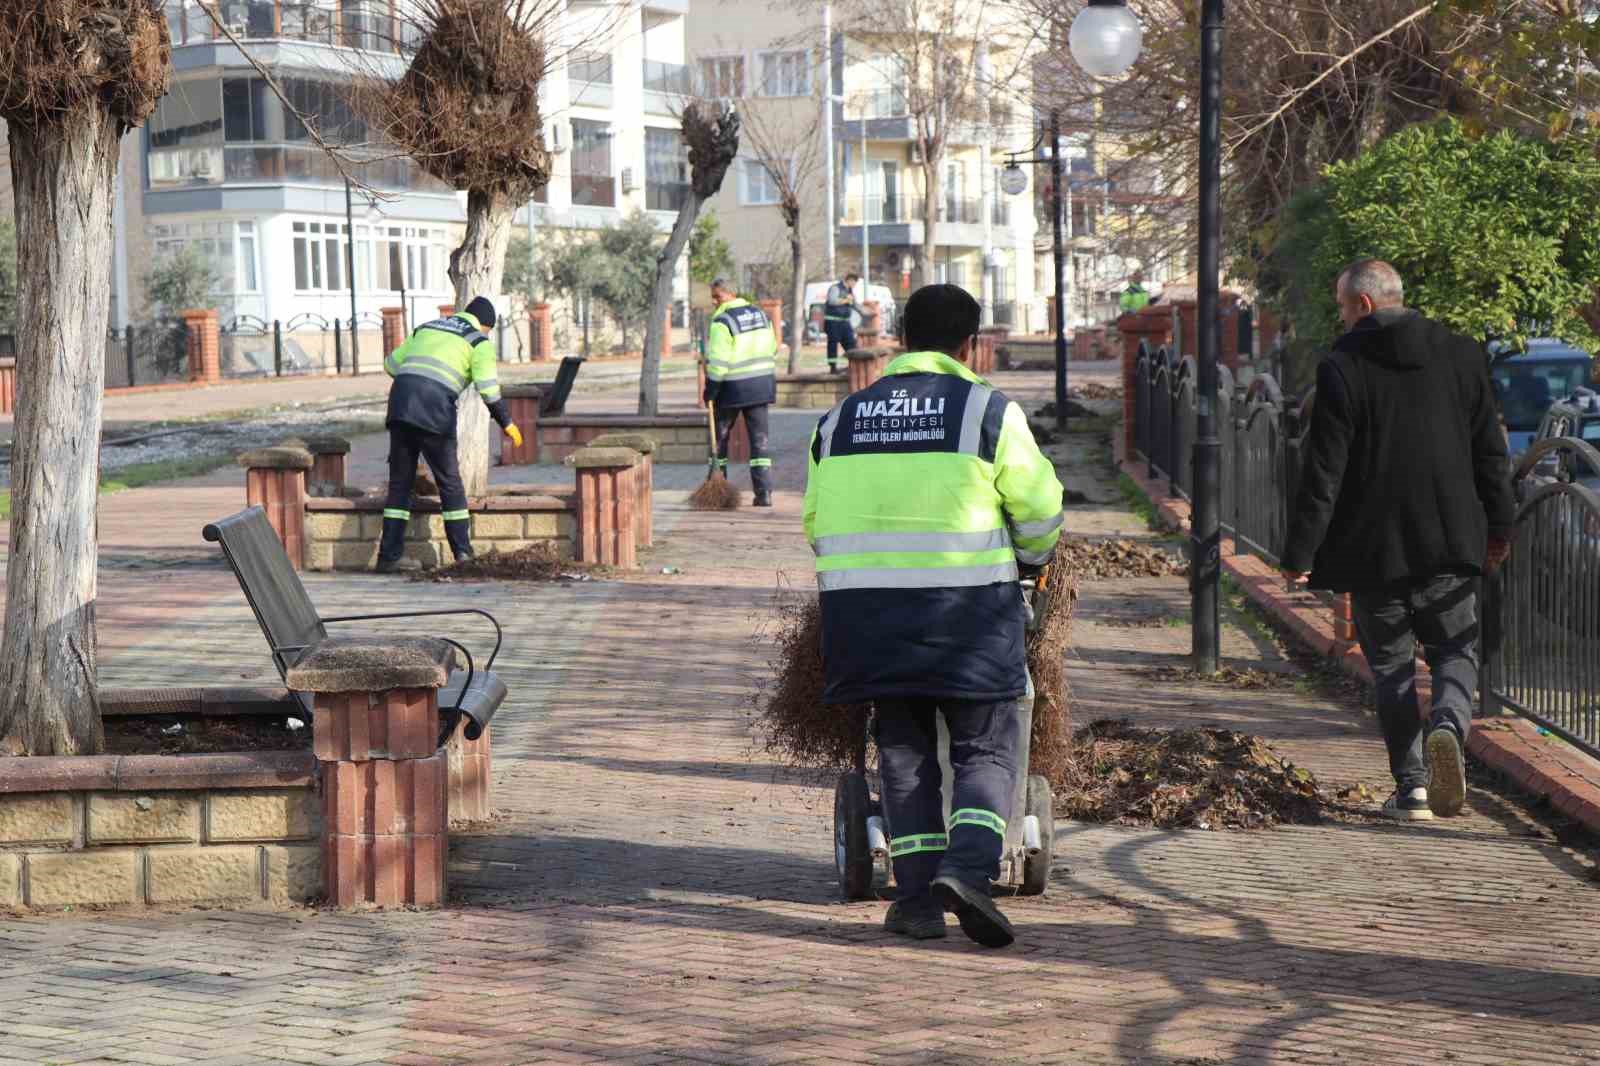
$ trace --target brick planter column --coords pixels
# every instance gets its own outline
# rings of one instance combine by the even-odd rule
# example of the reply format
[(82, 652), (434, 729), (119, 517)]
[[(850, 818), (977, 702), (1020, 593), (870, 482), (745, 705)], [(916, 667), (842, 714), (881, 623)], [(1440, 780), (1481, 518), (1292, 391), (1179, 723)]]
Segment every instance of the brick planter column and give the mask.
[(438, 639), (397, 637), (328, 638), (305, 654), (288, 672), (287, 684), (293, 691), (315, 694), (314, 746), (322, 778), (324, 891), (329, 902), (343, 908), (362, 906), (437, 906), (445, 900), (448, 841), (448, 756), (439, 747), (438, 689), (447, 682), (454, 663), (454, 647)]
[(16, 359), (12, 357), (0, 358), (0, 413), (10, 413), (14, 411), (15, 401)]
[(1125, 455), (1132, 456), (1135, 450), (1136, 361), (1140, 342), (1144, 341), (1152, 353), (1159, 347), (1170, 343), (1172, 322), (1170, 308), (1158, 305), (1138, 312), (1125, 314), (1118, 319), (1116, 324), (1122, 338), (1123, 420)]
[(875, 300), (866, 300), (861, 303), (862, 315), (862, 322), (856, 333), (860, 334), (870, 330), (875, 337), (881, 329), (881, 304)]
[(1350, 594), (1346, 593), (1337, 595), (1334, 601), (1333, 610), (1335, 638), (1344, 645), (1353, 645), (1358, 639), (1353, 617), (1353, 606)]
[(629, 433), (614, 433), (601, 435), (588, 443), (590, 448), (629, 448), (639, 453), (640, 461), (635, 471), (635, 485), (637, 491), (634, 510), (636, 547), (653, 547), (653, 454), (657, 446), (655, 439), (645, 434)]
[(215, 310), (190, 309), (179, 312), (187, 330), (187, 348), (189, 367), (189, 379), (194, 382), (217, 383), (221, 381), (220, 360), (220, 331), (218, 315)]
[(448, 317), (452, 315), (456, 312), (456, 308), (453, 303), (439, 304), (438, 309), (440, 317)]
[(347, 457), (351, 449), (349, 441), (344, 438), (330, 435), (294, 438), (281, 442), (280, 446), (302, 448), (311, 454), (313, 462), (307, 480), (307, 495), (314, 497), (343, 497), (346, 487)]
[(886, 352), (877, 348), (858, 348), (847, 351), (849, 388), (852, 393), (867, 388), (880, 378), (886, 361)]
[(522, 434), (523, 442), (521, 446), (515, 445), (502, 434), (499, 465), (530, 465), (538, 463), (540, 454), (538, 419), (542, 390), (541, 386), (530, 384), (507, 384), (502, 386), (502, 396), (506, 402), (513, 422)]
[(531, 360), (536, 361), (549, 360), (553, 355), (553, 322), (551, 306), (547, 303), (535, 303), (529, 311)]
[(576, 469), (577, 523), (576, 557), (581, 561), (628, 569), (637, 567), (635, 531), (633, 512), (637, 493), (635, 482), (641, 454), (630, 448), (600, 448), (584, 447), (575, 452), (565, 461)]
[(406, 340), (405, 309), (396, 307), (386, 307), (381, 309), (382, 321), (382, 336), (383, 354), (385, 358), (401, 345)]
[(261, 506), (296, 571), (303, 568), (306, 542), (305, 525), (305, 507), (307, 496), (307, 475), (313, 466), (313, 456), (305, 448), (280, 446), (254, 450), (240, 455), (236, 461), (246, 470), (247, 505)]

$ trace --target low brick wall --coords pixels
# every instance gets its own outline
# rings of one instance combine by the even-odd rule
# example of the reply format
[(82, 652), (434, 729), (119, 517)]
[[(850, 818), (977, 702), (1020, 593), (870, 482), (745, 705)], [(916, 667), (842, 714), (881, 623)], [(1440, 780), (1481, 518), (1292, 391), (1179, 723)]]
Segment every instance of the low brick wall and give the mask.
[(305, 902), (322, 892), (321, 815), (317, 761), (310, 751), (175, 756), (81, 756), (8, 759), (0, 783), (0, 907), (44, 909), (98, 905)]
[(538, 450), (534, 461), (545, 464), (563, 462), (576, 451), (601, 436), (620, 433), (647, 436), (656, 442), (654, 461), (658, 463), (704, 463), (707, 457), (708, 433), (705, 415), (696, 411), (651, 417), (631, 414), (566, 415), (542, 419), (538, 423)]
[[(555, 542), (561, 558), (573, 558), (576, 533), (576, 507), (573, 490), (564, 487), (526, 487), (502, 489), (487, 497), (469, 499), (470, 533), (475, 551), (508, 553), (542, 542)], [(382, 528), (383, 496), (371, 495), (353, 498), (312, 498), (305, 501), (305, 569), (313, 571), (360, 571), (372, 568)], [(446, 538), (438, 498), (414, 499), (405, 555), (429, 567), (448, 565), (453, 557)]]
[[(777, 394), (776, 407), (824, 410), (830, 409), (849, 396), (849, 378), (843, 374), (809, 374), (805, 375), (778, 375), (777, 380)], [(868, 345), (862, 340), (863, 348)]]

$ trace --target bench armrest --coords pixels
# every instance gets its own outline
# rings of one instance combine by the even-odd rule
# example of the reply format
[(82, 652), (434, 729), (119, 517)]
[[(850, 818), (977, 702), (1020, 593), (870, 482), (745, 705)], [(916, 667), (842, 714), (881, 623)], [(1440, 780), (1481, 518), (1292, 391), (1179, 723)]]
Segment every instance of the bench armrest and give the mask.
[(491, 670), (501, 648), (503, 637), (502, 628), (496, 619), (485, 610), (474, 608), (461, 608), (398, 612), (328, 617), (321, 619), (324, 624), (393, 619), (472, 614), (478, 615), (488, 620), (495, 630), (496, 636), (494, 648), (483, 669), (487, 672)]

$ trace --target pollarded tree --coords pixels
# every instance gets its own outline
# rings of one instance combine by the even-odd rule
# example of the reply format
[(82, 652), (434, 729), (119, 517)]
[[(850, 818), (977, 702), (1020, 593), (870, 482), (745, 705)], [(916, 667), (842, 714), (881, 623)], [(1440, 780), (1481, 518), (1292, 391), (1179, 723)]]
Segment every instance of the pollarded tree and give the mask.
[[(546, 38), (565, 5), (547, 0), (417, 0), (409, 16), (420, 45), (405, 74), (393, 82), (374, 74), (356, 97), (378, 136), (406, 151), (425, 172), (467, 193), (467, 224), (462, 244), (451, 253), (448, 273), (460, 308), (476, 295), (499, 294), (514, 212), (550, 177), (550, 156), (545, 144), (537, 90), (547, 70)], [(458, 454), (468, 495), (479, 495), (487, 488), (489, 457), (488, 415), (480, 402), (458, 404)]]
[(157, 0), (0, 0), (0, 117), (7, 121), (18, 257), (17, 357), (18, 387), (12, 460), (12, 506), (3, 644), (0, 648), (0, 749), (36, 755), (92, 753), (104, 746), (96, 698), (95, 602), (97, 589), (95, 524), (106, 324), (109, 314), (113, 203), (121, 137), (150, 114), (170, 83), (171, 49), (167, 26)]
[(728, 104), (696, 100), (686, 105), (681, 119), (690, 173), (690, 187), (666, 243), (656, 257), (650, 316), (646, 325), (640, 384), (639, 414), (655, 415), (659, 407), (660, 345), (677, 262), (689, 240), (702, 206), (717, 193), (739, 149), (740, 119), (736, 110)]

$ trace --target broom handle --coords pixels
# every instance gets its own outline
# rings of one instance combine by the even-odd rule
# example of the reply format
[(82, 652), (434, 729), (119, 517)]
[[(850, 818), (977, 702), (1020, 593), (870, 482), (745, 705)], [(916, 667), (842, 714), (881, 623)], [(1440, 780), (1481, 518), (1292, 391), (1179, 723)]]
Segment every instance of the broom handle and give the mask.
[(715, 408), (714, 401), (707, 401), (710, 460), (714, 463), (717, 458), (717, 443), (715, 429)]

